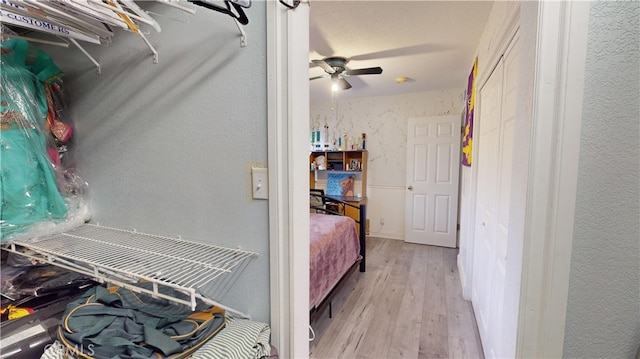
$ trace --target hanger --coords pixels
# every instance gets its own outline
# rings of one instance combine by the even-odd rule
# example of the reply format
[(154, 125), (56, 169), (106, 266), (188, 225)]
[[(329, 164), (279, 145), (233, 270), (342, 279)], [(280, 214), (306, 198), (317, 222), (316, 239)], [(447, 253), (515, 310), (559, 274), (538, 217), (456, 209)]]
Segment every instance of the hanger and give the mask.
[(99, 36), (84, 29), (80, 29), (72, 27), (60, 22), (53, 18), (39, 12), (29, 12), (26, 8), (8, 5), (4, 1), (0, 1), (0, 17), (3, 23), (13, 25), (17, 27), (24, 28), (63, 37), (72, 38), (97, 44), (101, 44)]
[(63, 40), (63, 42), (52, 41), (41, 39), (25, 36), (18, 35), (5, 32), (4, 29), (0, 31), (0, 36), (3, 37), (20, 39), (25, 40), (32, 42), (40, 43), (50, 45), (69, 48), (69, 43)]
[(280, 3), (286, 7), (291, 10), (293, 10), (297, 8), (301, 2), (301, 0), (293, 0), (293, 4), (289, 4), (284, 1), (286, 0), (279, 0)]
[(151, 23), (151, 25), (158, 33), (161, 32), (161, 28), (157, 21), (150, 16), (146, 11), (141, 8), (132, 0), (118, 0), (119, 2), (123, 4), (132, 11), (142, 18), (146, 19), (147, 20)]
[(49, 5), (57, 7), (61, 10), (76, 16), (83, 16), (103, 23), (106, 25), (119, 27), (124, 29), (128, 29), (127, 25), (112, 11), (95, 6), (86, 0), (58, 0), (49, 2)]
[[(232, 17), (234, 21), (237, 26), (241, 36), (240, 43), (240, 47), (246, 47), (247, 43), (247, 39), (246, 34), (244, 30), (241, 25), (246, 25), (249, 21), (246, 15), (242, 9), (242, 7), (249, 7), (252, 1), (248, 0), (232, 0), (231, 4), (228, 0), (223, 1), (226, 5), (226, 9), (211, 3), (203, 1), (187, 0), (187, 1), (206, 8), (223, 13)], [(236, 10), (237, 14), (232, 11), (230, 5)]]
[[(0, 29), (0, 35), (3, 37), (13, 38), (25, 40), (32, 42), (68, 48), (69, 46), (69, 42), (67, 42), (63, 39), (56, 35), (56, 37), (64, 42), (51, 41), (43, 39), (26, 36), (19, 35), (14, 33), (9, 28), (4, 25), (2, 25)], [(68, 39), (96, 66), (98, 75), (101, 73), (101, 65), (73, 38)]]
[(178, 4), (178, 3), (171, 0), (155, 0), (156, 2), (169, 6), (176, 8), (180, 10), (188, 13), (192, 15), (196, 13), (195, 9), (192, 9)]
[(155, 12), (147, 9), (147, 13), (155, 17), (160, 17), (168, 19), (182, 23), (189, 24), (190, 22), (189, 15), (194, 15), (196, 11), (192, 8), (186, 7), (167, 0), (152, 0), (158, 3), (174, 8), (181, 11), (180, 15), (183, 16), (177, 17), (168, 15), (167, 12)]
[(251, 5), (251, 0), (228, 0), (231, 1), (233, 3), (235, 3), (245, 8), (249, 8)]
[[(157, 64), (159, 60), (158, 57), (158, 53), (156, 50), (144, 35), (139, 29), (135, 23), (133, 22), (129, 16), (130, 14), (126, 13), (118, 2), (114, 0), (106, 0), (108, 5), (106, 6), (111, 6), (115, 9), (119, 10), (118, 14), (134, 33), (141, 37), (147, 46), (151, 51), (153, 55), (153, 62)], [(95, 1), (91, 0), (89, 1)]]
[(108, 1), (105, 3), (99, 0), (86, 0), (98, 6), (103, 8), (108, 9), (118, 14), (122, 19), (122, 15), (123, 15), (131, 19), (135, 19), (136, 20), (144, 23), (148, 25), (153, 26), (153, 22), (146, 19), (135, 14), (132, 14), (123, 10), (121, 6), (110, 5), (113, 4), (119, 4), (114, 1)]
[[(249, 21), (244, 12), (243, 7), (250, 7), (250, 0), (225, 0), (224, 2), (226, 5), (226, 9), (215, 4), (204, 1), (189, 0), (187, 1), (193, 3), (196, 5), (228, 15), (235, 19), (239, 23), (243, 25), (247, 25)], [(232, 6), (237, 13), (237, 14), (232, 11), (231, 8)], [(248, 2), (248, 6), (246, 5)], [(240, 5), (242, 4), (246, 6)]]
[(66, 37), (74, 37), (81, 40), (100, 44), (99, 36), (85, 29), (76, 27), (62, 22), (56, 18), (51, 16), (44, 12), (31, 10), (28, 7), (16, 5), (7, 1), (0, 1), (0, 15), (2, 18), (2, 22), (20, 27)]
[(49, 15), (49, 17), (54, 17), (68, 26), (74, 26), (78, 28), (84, 29), (100, 37), (106, 37), (113, 36), (113, 32), (111, 31), (102, 24), (88, 19), (84, 20), (57, 9), (43, 2), (35, 0), (22, 0), (22, 4), (29, 6)]

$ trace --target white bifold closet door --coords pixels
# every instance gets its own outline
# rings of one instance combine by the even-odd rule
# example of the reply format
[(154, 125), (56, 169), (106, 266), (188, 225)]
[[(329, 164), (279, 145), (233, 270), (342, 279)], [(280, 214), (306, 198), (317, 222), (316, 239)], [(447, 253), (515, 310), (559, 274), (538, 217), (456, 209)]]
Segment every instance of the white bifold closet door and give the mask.
[(510, 204), (512, 181), (512, 162), (514, 150), (514, 130), (516, 111), (516, 95), (518, 55), (517, 34), (485, 84), (479, 89), (479, 117), (475, 124), (474, 141), (478, 141), (477, 153), (473, 156), (478, 166), (474, 255), (472, 294), (472, 301), (486, 358), (499, 358), (514, 357), (516, 333), (507, 332), (505, 322), (514, 318), (505, 318), (503, 309), (505, 300), (517, 300), (517, 298), (505, 298), (505, 286)]

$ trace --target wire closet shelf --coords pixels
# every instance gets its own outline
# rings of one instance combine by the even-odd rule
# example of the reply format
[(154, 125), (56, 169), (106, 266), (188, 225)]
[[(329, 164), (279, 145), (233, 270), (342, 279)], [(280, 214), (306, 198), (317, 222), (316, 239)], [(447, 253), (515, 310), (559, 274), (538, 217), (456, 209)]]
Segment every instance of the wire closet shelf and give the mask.
[[(43, 237), (12, 241), (5, 250), (90, 276), (101, 282), (105, 282), (189, 306), (194, 310), (198, 299), (245, 316), (242, 312), (225, 306), (200, 294), (198, 290), (206, 286), (213, 289), (213, 297), (224, 294), (247, 265), (250, 259), (259, 255), (253, 252), (205, 244), (178, 238), (172, 238), (90, 224), (86, 224), (65, 232)], [(185, 299), (165, 294), (164, 287), (186, 294)], [(152, 289), (142, 288), (135, 284), (142, 282), (150, 282)], [(27, 250), (21, 250), (17, 247), (23, 247)]]

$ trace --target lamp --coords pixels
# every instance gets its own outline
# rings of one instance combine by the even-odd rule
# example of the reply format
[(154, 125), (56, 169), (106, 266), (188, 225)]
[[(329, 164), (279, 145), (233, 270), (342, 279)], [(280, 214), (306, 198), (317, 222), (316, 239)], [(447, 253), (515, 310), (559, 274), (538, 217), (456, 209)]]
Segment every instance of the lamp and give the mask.
[(336, 73), (331, 74), (332, 87), (331, 88), (333, 92), (337, 92), (340, 88), (339, 84), (338, 83), (339, 79), (339, 75), (336, 71)]

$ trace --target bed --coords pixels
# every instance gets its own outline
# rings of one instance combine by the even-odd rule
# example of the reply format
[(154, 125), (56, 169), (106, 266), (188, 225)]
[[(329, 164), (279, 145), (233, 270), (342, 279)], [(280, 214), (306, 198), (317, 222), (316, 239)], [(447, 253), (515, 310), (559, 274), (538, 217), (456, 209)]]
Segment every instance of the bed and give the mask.
[[(366, 239), (364, 225), (356, 226), (356, 224), (365, 224), (365, 204), (358, 206), (326, 196), (322, 190), (310, 190), (310, 291), (310, 313), (314, 312), (330, 299), (330, 295), (339, 285), (341, 281), (346, 275), (359, 266), (360, 273), (365, 271)], [(359, 216), (357, 221), (350, 217), (345, 215), (345, 211), (348, 206), (357, 209)]]

